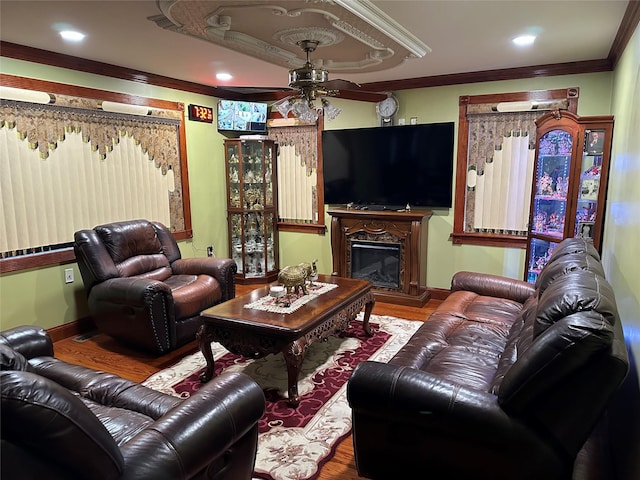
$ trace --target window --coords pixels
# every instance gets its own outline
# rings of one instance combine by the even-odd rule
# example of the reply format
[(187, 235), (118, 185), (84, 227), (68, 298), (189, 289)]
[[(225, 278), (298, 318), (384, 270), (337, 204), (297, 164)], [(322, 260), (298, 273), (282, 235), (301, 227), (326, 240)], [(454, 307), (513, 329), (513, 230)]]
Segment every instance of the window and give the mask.
[(323, 120), (321, 116), (317, 122), (309, 123), (290, 118), (277, 118), (269, 120), (269, 138), (275, 141), (278, 145), (277, 168), (278, 188), (278, 230), (285, 231), (306, 232), (324, 234), (326, 230), (324, 222), (324, 198), (321, 153), (321, 134), (323, 127)]
[[(0, 126), (0, 168), (4, 173), (2, 178), (0, 219), (3, 233), (0, 237), (0, 268), (4, 272), (74, 261), (72, 247), (74, 231), (108, 222), (134, 218), (152, 218), (166, 224), (178, 239), (191, 237), (191, 226), (182, 104), (4, 75), (0, 78), (3, 86), (0, 114), (3, 120)], [(19, 99), (21, 92), (26, 93), (26, 99)]]
[(550, 110), (565, 109), (576, 114), (579, 88), (460, 97), (459, 108), (458, 152), (457, 156), (453, 243), (517, 247), (525, 248), (529, 210), (531, 178), (535, 153), (535, 121)]

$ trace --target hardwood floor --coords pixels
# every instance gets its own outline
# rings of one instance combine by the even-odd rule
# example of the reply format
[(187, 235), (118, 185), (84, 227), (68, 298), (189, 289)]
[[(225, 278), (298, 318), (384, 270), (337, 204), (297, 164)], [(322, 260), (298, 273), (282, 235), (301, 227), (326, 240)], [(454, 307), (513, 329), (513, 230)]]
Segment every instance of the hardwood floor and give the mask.
[[(162, 356), (156, 357), (127, 348), (104, 334), (89, 334), (84, 337), (67, 338), (54, 343), (55, 356), (66, 361), (96, 369), (111, 372), (137, 382), (145, 380), (148, 376), (173, 364), (186, 355), (197, 351), (197, 346), (195, 341), (177, 350)], [(357, 475), (354, 461), (352, 440), (350, 435), (338, 445), (335, 456), (323, 466), (318, 480), (353, 480), (362, 478)], [(372, 314), (385, 315), (421, 321), (425, 321), (441, 301), (431, 300), (421, 308), (376, 302)], [(237, 294), (240, 295), (259, 287), (261, 285), (237, 285)]]

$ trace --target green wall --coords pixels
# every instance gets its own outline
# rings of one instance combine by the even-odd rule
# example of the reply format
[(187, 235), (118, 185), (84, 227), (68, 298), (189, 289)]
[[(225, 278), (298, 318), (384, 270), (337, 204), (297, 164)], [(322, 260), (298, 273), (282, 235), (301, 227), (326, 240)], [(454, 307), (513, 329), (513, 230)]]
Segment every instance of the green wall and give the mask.
[(640, 262), (640, 91), (640, 26), (635, 32), (616, 68), (613, 82), (612, 113), (615, 117), (615, 121), (607, 205), (605, 229), (603, 240), (603, 261), (608, 278), (614, 289), (620, 315), (625, 331), (625, 336), (631, 347), (636, 360), (640, 358), (640, 270), (637, 266)]
[[(213, 244), (217, 256), (227, 256), (223, 139), (212, 125), (186, 122), (192, 218), (194, 235), (193, 240), (179, 243), (184, 256), (203, 256), (207, 245)], [(400, 103), (399, 118), (417, 116), (419, 123), (458, 121), (458, 96), (574, 87), (580, 87), (579, 115), (610, 114), (613, 73), (591, 74), (418, 89), (396, 92)], [(23, 324), (36, 324), (47, 328), (74, 320), (87, 315), (86, 303), (79, 273), (74, 264), (76, 282), (64, 285), (64, 270), (69, 264), (4, 275), (0, 277), (0, 328)], [(500, 274), (521, 278), (523, 273), (524, 251), (519, 249), (470, 246), (453, 246), (449, 238), (453, 223), (453, 210), (436, 210), (429, 223), (427, 286), (437, 288), (448, 288), (452, 274), (463, 269)], [(3, 73), (181, 102), (214, 105), (214, 98), (10, 59), (2, 58), (0, 69)], [(284, 232), (280, 234), (280, 266), (317, 259), (320, 273), (332, 272), (330, 234), (321, 235)], [(370, 126), (378, 125), (374, 104), (336, 99), (335, 103), (344, 110), (336, 120), (325, 125), (327, 129)], [(328, 216), (325, 222), (329, 228), (330, 220)]]

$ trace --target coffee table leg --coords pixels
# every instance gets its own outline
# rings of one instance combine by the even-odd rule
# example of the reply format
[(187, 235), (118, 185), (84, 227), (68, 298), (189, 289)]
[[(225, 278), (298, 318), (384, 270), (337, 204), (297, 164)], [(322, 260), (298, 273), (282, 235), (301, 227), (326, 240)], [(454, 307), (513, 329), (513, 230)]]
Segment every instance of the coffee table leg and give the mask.
[(375, 304), (375, 297), (370, 293), (370, 299), (365, 305), (364, 315), (363, 320), (363, 328), (365, 332), (368, 336), (372, 336), (372, 332), (369, 324), (369, 320), (370, 316)]
[(209, 381), (214, 375), (214, 360), (211, 345), (212, 338), (207, 331), (207, 326), (203, 323), (199, 328), (196, 334), (196, 337), (200, 350), (205, 358), (206, 362), (206, 370), (200, 375), (200, 379), (203, 383)]
[(307, 346), (307, 340), (303, 337), (287, 345), (283, 351), (282, 351), (287, 368), (288, 378), (288, 389), (289, 405), (295, 408), (299, 405), (300, 399), (298, 391), (298, 379)]

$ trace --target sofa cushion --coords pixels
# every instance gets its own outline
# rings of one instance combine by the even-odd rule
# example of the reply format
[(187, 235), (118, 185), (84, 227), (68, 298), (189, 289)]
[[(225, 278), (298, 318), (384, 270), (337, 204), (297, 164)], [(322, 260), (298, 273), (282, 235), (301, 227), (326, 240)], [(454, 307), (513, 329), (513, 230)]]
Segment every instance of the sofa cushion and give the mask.
[(611, 348), (614, 336), (614, 325), (619, 322), (613, 291), (605, 279), (594, 273), (586, 270), (576, 270), (567, 273), (554, 281), (552, 288), (548, 288), (539, 298), (535, 317), (528, 330), (526, 320), (517, 340), (519, 345), (518, 358), (505, 373), (498, 392), (500, 402), (505, 410), (514, 413), (527, 410), (528, 406), (544, 400), (549, 392), (559, 388), (577, 372), (586, 368), (595, 356)]
[(161, 281), (165, 280), (172, 275), (172, 270), (166, 257), (162, 253), (156, 254), (149, 254), (130, 257), (121, 262), (116, 264), (116, 266), (119, 276), (124, 277), (131, 277), (136, 276)]
[(175, 315), (177, 319), (184, 320), (194, 316), (198, 316), (202, 311), (219, 302), (222, 297), (222, 292), (218, 281), (214, 278), (208, 275), (174, 275), (165, 282), (171, 289), (174, 303)]
[(538, 336), (558, 320), (577, 312), (592, 310), (596, 312), (611, 325), (615, 323), (618, 315), (614, 293), (610, 285), (602, 276), (587, 270), (575, 270), (566, 273), (555, 280), (552, 288), (545, 290), (539, 299), (536, 311), (536, 323), (533, 336)]
[(537, 279), (535, 285), (538, 295), (541, 295), (555, 279), (573, 270), (588, 270), (597, 274), (604, 278), (605, 274), (601, 262), (592, 256), (584, 253), (567, 253), (556, 258), (554, 262), (549, 262), (542, 270)]
[(513, 323), (519, 316), (523, 305), (514, 301), (485, 296), (466, 291), (457, 291), (451, 293), (438, 307), (430, 317), (388, 363), (415, 368), (455, 383), (487, 392), (491, 387), (499, 362)]
[(7, 345), (0, 344), (0, 370), (17, 370), (21, 371), (28, 370), (28, 361), (23, 355)]
[[(24, 447), (40, 457), (44, 457), (57, 464), (61, 464), (70, 471), (76, 472), (75, 478), (117, 478), (123, 472), (124, 460), (120, 451), (113, 439), (97, 417), (77, 398), (66, 389), (52, 381), (34, 373), (21, 371), (1, 371), (0, 376), (2, 388), (1, 398), (2, 434), (3, 439)], [(82, 454), (76, 455), (79, 450)]]
[(500, 358), (496, 372), (491, 385), (490, 392), (497, 395), (502, 381), (506, 373), (516, 361), (521, 353), (528, 349), (533, 339), (533, 327), (535, 323), (535, 317), (538, 300), (536, 295), (532, 295), (525, 303), (521, 313), (513, 324), (509, 333), (506, 344)]
[(94, 230), (98, 233), (116, 265), (132, 257), (143, 255), (162, 254), (162, 246), (158, 238), (155, 230), (152, 224), (145, 220), (137, 220), (96, 226)]
[(547, 264), (555, 262), (559, 258), (565, 255), (579, 253), (588, 255), (599, 261), (601, 260), (599, 253), (590, 240), (575, 237), (577, 238), (566, 238), (559, 244), (558, 244), (549, 257)]

